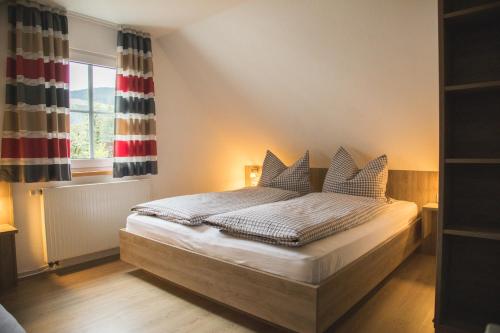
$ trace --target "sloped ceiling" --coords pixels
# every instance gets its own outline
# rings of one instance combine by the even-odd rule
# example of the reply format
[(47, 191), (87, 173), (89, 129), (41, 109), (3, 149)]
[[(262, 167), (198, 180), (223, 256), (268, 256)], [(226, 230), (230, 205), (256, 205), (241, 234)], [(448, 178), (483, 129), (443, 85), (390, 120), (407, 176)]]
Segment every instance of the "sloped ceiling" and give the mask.
[(151, 33), (156, 37), (166, 34), (172, 31), (245, 2), (247, 0), (132, 0), (55, 0), (50, 1), (64, 7), (69, 11), (118, 24), (124, 24), (131, 25), (145, 30)]

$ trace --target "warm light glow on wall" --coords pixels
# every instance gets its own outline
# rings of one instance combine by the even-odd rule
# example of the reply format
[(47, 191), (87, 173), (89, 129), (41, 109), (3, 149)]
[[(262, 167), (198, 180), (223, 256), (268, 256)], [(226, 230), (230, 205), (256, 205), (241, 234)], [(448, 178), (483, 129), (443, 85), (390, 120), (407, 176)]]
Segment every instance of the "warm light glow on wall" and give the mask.
[(0, 182), (0, 225), (5, 223), (13, 225), (13, 205), (12, 201), (11, 188), (9, 183), (4, 182)]
[(258, 184), (259, 178), (259, 170), (258, 168), (254, 168), (252, 169), (251, 169), (249, 177), (250, 177), (251, 182), (251, 186), (256, 186)]
[(249, 166), (245, 166), (245, 186), (257, 186), (258, 183), (261, 175), (261, 166), (251, 165)]

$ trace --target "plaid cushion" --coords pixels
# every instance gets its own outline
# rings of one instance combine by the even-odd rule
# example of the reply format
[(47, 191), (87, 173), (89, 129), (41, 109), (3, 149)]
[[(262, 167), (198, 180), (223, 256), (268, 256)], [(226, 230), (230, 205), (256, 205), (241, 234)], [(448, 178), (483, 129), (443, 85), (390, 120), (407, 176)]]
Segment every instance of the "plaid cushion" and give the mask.
[(217, 227), (223, 232), (234, 236), (273, 244), (289, 246), (301, 246), (314, 241), (351, 228), (367, 222), (388, 208), (390, 204), (371, 198), (333, 193), (312, 193), (301, 197), (285, 201), (256, 206), (240, 210), (212, 216), (206, 219), (205, 223)]
[(362, 196), (374, 198), (382, 200), (386, 200), (386, 188), (388, 175), (387, 160), (387, 156), (383, 155), (369, 162), (363, 169), (359, 170), (351, 156), (342, 146), (337, 152), (333, 158), (325, 179), (322, 192), (331, 192), (340, 193), (358, 196)]
[(272, 152), (268, 150), (263, 163), (262, 174), (258, 184), (259, 186), (266, 187), (278, 188), (286, 190), (298, 192), (299, 194), (303, 195), (311, 192), (309, 158), (309, 152), (307, 151), (302, 158), (295, 162), (292, 166), (288, 167), (277, 157)]

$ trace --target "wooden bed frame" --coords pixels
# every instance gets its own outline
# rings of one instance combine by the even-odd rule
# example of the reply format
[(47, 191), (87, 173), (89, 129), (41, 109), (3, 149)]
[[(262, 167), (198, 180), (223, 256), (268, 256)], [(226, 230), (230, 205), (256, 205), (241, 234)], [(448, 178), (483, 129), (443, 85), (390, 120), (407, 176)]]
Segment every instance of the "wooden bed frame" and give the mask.
[[(123, 229), (120, 233), (120, 252), (122, 260), (199, 294), (274, 324), (299, 332), (323, 332), (379, 284), (411, 254), (421, 243), (420, 219), (418, 218), (405, 229), (342, 269), (319, 284), (304, 283), (193, 252), (130, 233)], [(397, 199), (417, 202), (419, 209), (424, 204), (435, 200), (437, 189), (437, 172), (389, 170), (388, 195)], [(311, 169), (311, 178), (313, 187), (316, 191), (321, 189), (326, 169)]]

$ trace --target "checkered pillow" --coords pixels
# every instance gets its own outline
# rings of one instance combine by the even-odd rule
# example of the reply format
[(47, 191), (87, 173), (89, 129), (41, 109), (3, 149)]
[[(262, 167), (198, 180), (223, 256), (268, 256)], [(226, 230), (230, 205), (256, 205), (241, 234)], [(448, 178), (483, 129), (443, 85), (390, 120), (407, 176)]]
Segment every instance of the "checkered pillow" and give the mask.
[(385, 195), (388, 175), (387, 160), (387, 156), (383, 155), (369, 162), (363, 169), (359, 170), (351, 156), (342, 146), (337, 152), (333, 158), (325, 179), (323, 186), (323, 192), (332, 192), (360, 196), (370, 197), (383, 200), (388, 200)]
[(258, 184), (259, 186), (277, 188), (291, 191), (295, 191), (302, 195), (306, 194), (311, 192), (309, 158), (309, 152), (307, 151), (302, 158), (295, 162), (292, 166), (288, 167), (277, 157), (272, 152), (268, 150), (263, 163), (262, 174)]

